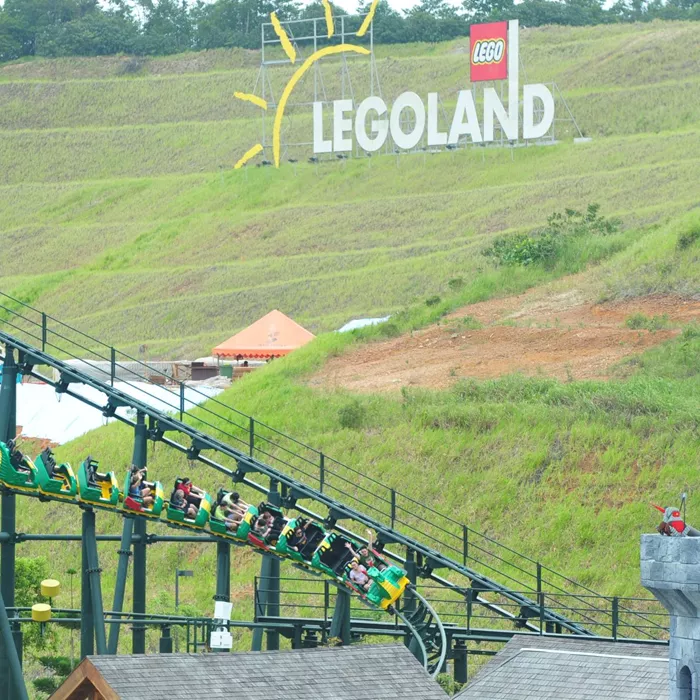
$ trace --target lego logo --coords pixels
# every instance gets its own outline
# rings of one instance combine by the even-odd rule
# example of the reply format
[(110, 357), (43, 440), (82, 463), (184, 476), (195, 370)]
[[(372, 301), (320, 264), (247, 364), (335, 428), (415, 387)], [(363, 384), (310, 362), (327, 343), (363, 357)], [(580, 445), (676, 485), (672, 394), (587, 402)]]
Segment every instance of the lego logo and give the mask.
[(503, 38), (497, 39), (489, 39), (479, 40), (474, 43), (472, 54), (472, 64), (477, 65), (483, 65), (499, 63), (503, 59), (505, 48), (505, 42)]

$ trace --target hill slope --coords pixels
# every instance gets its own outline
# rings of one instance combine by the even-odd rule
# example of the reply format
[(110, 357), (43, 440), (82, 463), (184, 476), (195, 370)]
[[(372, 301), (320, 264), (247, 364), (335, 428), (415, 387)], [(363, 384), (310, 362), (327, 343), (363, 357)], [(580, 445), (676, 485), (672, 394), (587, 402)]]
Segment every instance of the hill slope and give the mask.
[[(93, 333), (130, 349), (145, 344), (150, 357), (208, 352), (215, 343), (276, 306), (315, 331), (330, 330), (352, 317), (385, 314), (444, 290), (448, 279), (488, 270), (473, 254), (495, 232), (539, 225), (552, 210), (596, 201), (631, 226), (661, 220), (698, 202), (695, 180), (700, 150), (699, 48), (691, 22), (586, 28), (552, 28), (523, 31), (522, 48), (528, 81), (555, 79), (592, 144), (541, 149), (494, 150), (337, 164), (230, 172), (228, 168), (258, 136), (259, 121), (247, 105), (231, 98), (234, 89), (252, 89), (257, 72), (255, 52), (218, 51), (146, 62), (139, 76), (124, 75), (123, 59), (37, 61), (0, 68), (0, 130), (1, 216), (4, 253), (0, 266), (0, 286)], [(439, 45), (378, 47), (378, 69), (385, 98), (429, 84), (448, 102), (466, 82), (465, 40)], [(289, 73), (284, 67), (272, 77), (279, 87)], [(330, 89), (337, 77), (330, 67), (325, 77)], [(299, 116), (292, 124), (298, 130), (307, 117)]]
[[(638, 594), (637, 537), (656, 520), (648, 500), (672, 502), (683, 489), (695, 493), (700, 452), (700, 335), (689, 314), (671, 312), (661, 331), (621, 328), (637, 310), (660, 314), (636, 299), (652, 294), (677, 307), (700, 297), (700, 231), (697, 174), (700, 157), (700, 100), (695, 69), (700, 57), (693, 24), (653, 25), (525, 31), (524, 52), (529, 80), (556, 78), (593, 143), (503, 151), (494, 149), (323, 166), (222, 172), (255, 136), (259, 124), (228, 98), (233, 89), (253, 87), (255, 55), (224, 51), (148, 62), (138, 77), (119, 76), (122, 58), (9, 65), (0, 71), (0, 94), (7, 98), (0, 151), (5, 183), (0, 188), (3, 250), (0, 286), (94, 335), (128, 349), (146, 343), (149, 356), (208, 352), (214, 343), (275, 306), (317, 331), (333, 329), (351, 317), (396, 312), (390, 324), (358, 334), (326, 334), (305, 349), (238, 382), (223, 400), (500, 540), (536, 559), (608, 594)], [(387, 335), (408, 347), (410, 335), (460, 308), (459, 317), (479, 317), (475, 303), (501, 296), (504, 307), (518, 304), (507, 297), (534, 287), (542, 299), (570, 293), (590, 303), (626, 300), (623, 314), (612, 325), (616, 341), (642, 339), (630, 358), (590, 381), (558, 381), (537, 373), (475, 380), (462, 370), (441, 377), (441, 391), (427, 390), (400, 378), (401, 392), (355, 394), (352, 381), (329, 387), (318, 379), (333, 366), (351, 367), (350, 376), (368, 374), (361, 353), (381, 352)], [(497, 267), (480, 253), (496, 235), (542, 225), (552, 211), (592, 203), (624, 220), (623, 230), (601, 237), (582, 237), (552, 266)], [(453, 93), (465, 79), (463, 41), (447, 45), (381, 48), (384, 92), (429, 84)], [(172, 568), (196, 568), (197, 578), (183, 583), (183, 598), (201, 613), (211, 612), (215, 564), (212, 546), (160, 545), (149, 548), (149, 609), (172, 611)], [(110, 425), (62, 447), (58, 455), (77, 463), (89, 452), (120, 473), (130, 459), (131, 435), (119, 425)], [(78, 532), (77, 509), (53, 503), (20, 508), (19, 530)], [(152, 474), (167, 483), (184, 472), (212, 491), (223, 484), (209, 471), (158, 445), (149, 455)], [(250, 619), (252, 583), (260, 559), (246, 549), (236, 549), (232, 586), (236, 617)], [(34, 542), (22, 544), (20, 555), (46, 555), (56, 576), (79, 562), (79, 542), (56, 549)], [(107, 604), (116, 573), (116, 544), (100, 544)], [(118, 517), (99, 516), (100, 532), (120, 532)], [(615, 347), (615, 361), (627, 353)]]

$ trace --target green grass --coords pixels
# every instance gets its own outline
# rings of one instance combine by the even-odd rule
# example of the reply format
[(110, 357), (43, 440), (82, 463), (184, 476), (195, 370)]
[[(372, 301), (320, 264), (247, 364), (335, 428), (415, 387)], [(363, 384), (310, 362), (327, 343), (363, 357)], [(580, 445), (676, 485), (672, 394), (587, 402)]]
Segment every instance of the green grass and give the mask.
[[(151, 357), (208, 353), (213, 344), (277, 307), (316, 332), (332, 330), (353, 317), (386, 314), (446, 292), (450, 278), (488, 275), (494, 270), (478, 253), (493, 234), (539, 227), (553, 210), (599, 202), (605, 215), (622, 217), (628, 230), (667, 220), (696, 204), (700, 114), (695, 66), (700, 57), (692, 23), (657, 23), (583, 28), (546, 28), (522, 31), (523, 81), (556, 81), (592, 143), (515, 150), (484, 149), (434, 156), (338, 163), (231, 172), (230, 166), (259, 136), (260, 120), (252, 105), (232, 99), (234, 89), (253, 90), (259, 55), (255, 52), (224, 50), (145, 60), (138, 75), (123, 75), (124, 57), (36, 60), (4, 65), (0, 71), (0, 131), (0, 229), (3, 239), (0, 286), (101, 337), (128, 348), (146, 344)], [(428, 85), (440, 93), (448, 111), (465, 83), (466, 39), (441, 44), (377, 47), (377, 64), (384, 97)], [(369, 81), (365, 61), (352, 62), (353, 86), (361, 94)], [(300, 114), (290, 121), (288, 137), (307, 134), (310, 116)], [(271, 83), (278, 94), (292, 67), (271, 71)], [(339, 86), (335, 66), (327, 64), (323, 81), (331, 92)], [(299, 98), (309, 97), (312, 81), (299, 87)]]
[[(528, 82), (556, 80), (592, 143), (510, 151), (495, 149), (298, 167), (227, 169), (259, 135), (258, 116), (230, 98), (234, 89), (252, 89), (257, 68), (255, 53), (225, 50), (148, 60), (137, 77), (120, 77), (121, 58), (38, 60), (4, 66), (0, 71), (0, 174), (0, 287), (104, 340), (132, 351), (145, 344), (147, 358), (197, 356), (274, 307), (322, 335), (303, 350), (239, 381), (222, 399), (342, 461), (607, 594), (638, 595), (637, 537), (657, 522), (648, 501), (674, 502), (681, 491), (694, 492), (700, 447), (700, 331), (690, 324), (676, 339), (619, 364), (609, 382), (568, 382), (514, 376), (483, 382), (461, 380), (448, 392), (407, 390), (392, 397), (319, 389), (312, 376), (327, 360), (361, 344), (422, 328), (461, 306), (552, 282), (565, 287), (572, 273), (604, 301), (658, 293), (696, 300), (700, 295), (700, 265), (697, 175), (700, 158), (700, 102), (695, 68), (700, 58), (694, 24), (656, 22), (648, 25), (522, 30)], [(578, 237), (553, 268), (499, 269), (481, 254), (495, 235), (541, 227), (554, 210), (581, 208), (600, 202), (602, 215), (622, 218), (622, 232), (606, 237)], [(448, 107), (465, 81), (465, 41), (436, 45), (377, 47), (384, 96), (426, 85), (439, 89)], [(183, 600), (200, 613), (211, 613), (215, 565), (214, 548), (158, 544), (149, 549), (149, 607), (156, 612), (173, 609), (172, 569), (196, 568), (198, 578), (184, 582)], [(120, 474), (130, 459), (131, 437), (126, 429), (112, 424), (58, 450), (75, 464), (91, 452)], [(78, 532), (77, 508), (21, 501), (20, 530)], [(148, 456), (153, 475), (167, 483), (187, 471), (209, 490), (224, 484), (213, 473), (158, 445)], [(233, 587), (236, 618), (251, 618), (251, 582), (260, 558), (246, 548), (236, 548)], [(56, 577), (80, 562), (78, 543), (55, 548), (23, 543), (20, 554), (49, 556)], [(345, 335), (327, 333), (353, 317), (394, 314), (388, 324)], [(117, 544), (100, 545), (107, 603), (114, 583)], [(118, 533), (120, 519), (99, 514), (100, 531)], [(305, 130), (309, 120), (295, 118), (293, 129)]]

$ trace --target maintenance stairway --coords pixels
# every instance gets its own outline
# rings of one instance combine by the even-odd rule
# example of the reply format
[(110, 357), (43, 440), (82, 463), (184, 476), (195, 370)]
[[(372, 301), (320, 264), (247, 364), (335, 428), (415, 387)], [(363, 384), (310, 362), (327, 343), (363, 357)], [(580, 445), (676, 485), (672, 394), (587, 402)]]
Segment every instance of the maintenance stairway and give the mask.
[[(174, 384), (168, 375), (18, 300), (0, 293), (0, 342), (5, 344), (4, 362), (15, 349), (20, 370), (53, 386), (58, 394), (70, 395), (108, 416), (135, 427), (138, 419), (146, 420), (148, 438), (163, 443), (220, 472), (234, 483), (240, 483), (267, 495), (271, 484), (280, 488), (282, 505), (326, 524), (362, 543), (368, 540), (352, 530), (353, 523), (375, 530), (384, 554), (404, 568), (423, 593), (407, 597), (401, 617), (408, 626), (423, 630), (419, 637), (433, 669), (444, 664), (446, 644), (465, 639), (499, 641), (519, 630), (524, 633), (551, 633), (654, 641), (666, 638), (663, 613), (646, 599), (621, 599), (603, 596), (452, 518), (287, 435), (182, 382)], [(100, 362), (101, 381), (68, 360)], [(81, 394), (80, 386), (91, 387), (105, 396), (102, 403)], [(48, 377), (39, 367), (53, 369)]]

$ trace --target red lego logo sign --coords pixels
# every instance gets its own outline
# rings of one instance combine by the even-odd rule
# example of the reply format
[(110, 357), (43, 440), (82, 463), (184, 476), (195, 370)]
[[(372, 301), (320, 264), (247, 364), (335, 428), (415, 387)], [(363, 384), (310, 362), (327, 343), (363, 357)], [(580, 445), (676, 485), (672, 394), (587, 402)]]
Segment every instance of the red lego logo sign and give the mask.
[(495, 80), (503, 80), (507, 78), (507, 41), (508, 25), (507, 21), (474, 25), (470, 26), (470, 78), (472, 82)]

